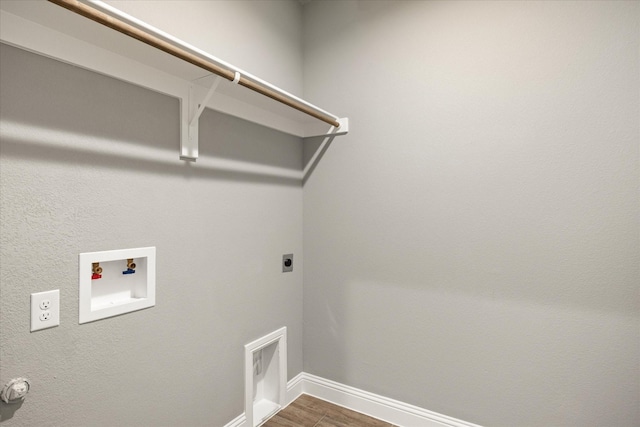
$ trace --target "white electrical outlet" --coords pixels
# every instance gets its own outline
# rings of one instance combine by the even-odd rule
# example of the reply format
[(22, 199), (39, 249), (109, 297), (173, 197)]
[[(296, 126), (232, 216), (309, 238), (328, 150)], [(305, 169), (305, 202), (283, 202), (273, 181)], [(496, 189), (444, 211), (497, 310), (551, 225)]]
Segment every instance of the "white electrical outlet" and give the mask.
[(54, 290), (50, 291), (42, 292), (31, 294), (31, 332), (38, 330), (58, 326), (60, 322), (59, 317), (59, 311), (60, 303), (59, 290)]

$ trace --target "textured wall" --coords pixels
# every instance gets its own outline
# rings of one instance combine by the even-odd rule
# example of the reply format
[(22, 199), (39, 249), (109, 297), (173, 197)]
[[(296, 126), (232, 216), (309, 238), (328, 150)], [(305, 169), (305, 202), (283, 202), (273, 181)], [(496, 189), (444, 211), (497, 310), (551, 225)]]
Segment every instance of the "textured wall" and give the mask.
[[(20, 375), (32, 379), (32, 391), (22, 405), (2, 405), (2, 426), (221, 426), (243, 412), (244, 344), (285, 325), (288, 329), (288, 371), (290, 379), (302, 370), (302, 264), (298, 262), (293, 273), (281, 274), (281, 255), (292, 252), (302, 259), (302, 189), (299, 181), (260, 174), (252, 170), (300, 171), (302, 152), (301, 140), (206, 110), (200, 121), (201, 159), (194, 165), (178, 160), (179, 112), (177, 100), (7, 46), (0, 45), (0, 109), (1, 113), (0, 202), (0, 384)], [(157, 302), (154, 308), (78, 326), (78, 253), (141, 246), (157, 246)], [(61, 326), (33, 333), (29, 332), (29, 293), (51, 289), (61, 289)], [(244, 165), (241, 173), (219, 168), (230, 163)]]
[(640, 2), (480, 2), (318, 1), (305, 5), (305, 97), (330, 111), (350, 116), (352, 131), (331, 145), (304, 189), (304, 371), (473, 422), (504, 426), (636, 426), (640, 424), (639, 247), (639, 85)]

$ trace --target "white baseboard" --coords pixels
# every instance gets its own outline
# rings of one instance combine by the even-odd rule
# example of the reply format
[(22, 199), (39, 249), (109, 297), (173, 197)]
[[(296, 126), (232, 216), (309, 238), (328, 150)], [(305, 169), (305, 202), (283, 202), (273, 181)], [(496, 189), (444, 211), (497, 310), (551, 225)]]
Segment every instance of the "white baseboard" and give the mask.
[[(395, 400), (303, 372), (299, 374), (287, 383), (286, 401), (285, 406), (293, 401), (302, 394), (307, 394), (396, 425), (406, 427), (481, 427), (476, 424), (470, 423)], [(245, 416), (241, 414), (224, 427), (248, 427)]]
[(244, 413), (243, 413), (225, 425), (225, 427), (245, 427), (246, 422), (246, 418)]
[(480, 426), (402, 402), (365, 391), (306, 373), (302, 373), (303, 393), (316, 397), (399, 426), (410, 427), (480, 427)]
[(287, 382), (287, 387), (285, 407), (288, 405), (305, 392), (304, 388), (306, 380), (306, 374), (303, 372)]

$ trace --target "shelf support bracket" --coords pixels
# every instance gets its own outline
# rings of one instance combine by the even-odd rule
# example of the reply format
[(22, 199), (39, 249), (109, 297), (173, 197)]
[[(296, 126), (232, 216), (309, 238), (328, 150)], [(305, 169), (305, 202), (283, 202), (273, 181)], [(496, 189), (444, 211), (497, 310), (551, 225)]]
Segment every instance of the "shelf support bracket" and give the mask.
[(181, 132), (181, 140), (180, 157), (182, 160), (193, 161), (195, 162), (199, 155), (198, 151), (199, 145), (198, 135), (199, 119), (206, 106), (223, 78), (217, 76), (208, 91), (201, 103), (197, 101), (196, 89), (194, 84), (189, 85), (188, 97), (187, 102), (183, 99), (181, 103), (182, 124), (188, 128), (186, 132)]
[(310, 159), (304, 167), (302, 173), (302, 184), (305, 185), (311, 174), (318, 164), (320, 160), (337, 135), (346, 135), (349, 131), (349, 120), (347, 117), (336, 119), (341, 126), (337, 127), (331, 126), (329, 130), (324, 135), (323, 141), (318, 147)]

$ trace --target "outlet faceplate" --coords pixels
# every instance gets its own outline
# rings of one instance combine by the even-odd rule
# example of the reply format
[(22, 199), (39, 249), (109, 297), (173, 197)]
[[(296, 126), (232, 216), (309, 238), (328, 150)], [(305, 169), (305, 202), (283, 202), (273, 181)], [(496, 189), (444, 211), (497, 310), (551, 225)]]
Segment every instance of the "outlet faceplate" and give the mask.
[(60, 322), (59, 310), (60, 304), (59, 289), (50, 291), (35, 293), (31, 293), (31, 332), (35, 331), (58, 326)]

